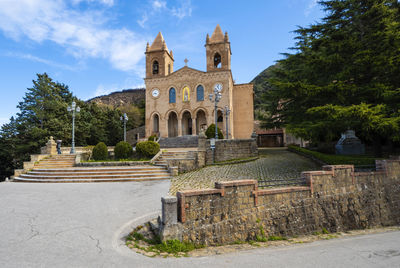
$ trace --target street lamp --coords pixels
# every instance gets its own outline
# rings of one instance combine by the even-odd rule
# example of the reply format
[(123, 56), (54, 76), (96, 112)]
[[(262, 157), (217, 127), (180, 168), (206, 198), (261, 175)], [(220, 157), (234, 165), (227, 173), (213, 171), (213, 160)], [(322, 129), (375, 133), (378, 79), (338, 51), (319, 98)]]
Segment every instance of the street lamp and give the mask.
[(120, 120), (123, 121), (124, 125), (124, 140), (126, 143), (126, 122), (128, 121), (128, 117), (126, 113), (124, 113), (123, 116), (120, 117)]
[(217, 88), (214, 88), (214, 94), (209, 94), (209, 100), (212, 102), (214, 102), (214, 106), (215, 122), (215, 138), (217, 141), (218, 137), (218, 133), (217, 122), (218, 117), (217, 112), (217, 107), (218, 103), (220, 100), (222, 96), (222, 95)]
[(67, 107), (68, 112), (72, 112), (72, 144), (70, 154), (74, 154), (75, 152), (75, 136), (74, 138), (75, 132), (75, 115), (80, 112), (80, 107), (76, 106), (76, 102), (74, 100), (71, 105)]
[(229, 139), (229, 127), (228, 125), (229, 121), (229, 117), (231, 110), (227, 107), (229, 106), (225, 106), (225, 110), (226, 122), (226, 138)]

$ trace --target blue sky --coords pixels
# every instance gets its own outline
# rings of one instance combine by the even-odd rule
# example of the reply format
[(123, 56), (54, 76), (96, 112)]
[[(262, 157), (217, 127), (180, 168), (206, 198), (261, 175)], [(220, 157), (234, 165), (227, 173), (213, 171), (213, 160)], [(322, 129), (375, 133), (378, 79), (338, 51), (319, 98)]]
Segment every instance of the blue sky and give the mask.
[(188, 66), (204, 71), (206, 62), (204, 45), (207, 32), (211, 35), (216, 25), (220, 24), (222, 30), (228, 32), (232, 50), (232, 72), (237, 84), (250, 82), (256, 75), (282, 57), (280, 53), (286, 52), (294, 43), (292, 31), (299, 25), (306, 26), (319, 20), (324, 15), (315, 0), (173, 0), (24, 0), (0, 0), (0, 126), (18, 112), (17, 106), (36, 77), (36, 73), (47, 72), (50, 77), (69, 86), (74, 95), (84, 100), (118, 90), (144, 86), (144, 53), (147, 42), (152, 42), (160, 30), (164, 35), (168, 48), (173, 50), (175, 60), (174, 69), (182, 68), (186, 57), (189, 61)]

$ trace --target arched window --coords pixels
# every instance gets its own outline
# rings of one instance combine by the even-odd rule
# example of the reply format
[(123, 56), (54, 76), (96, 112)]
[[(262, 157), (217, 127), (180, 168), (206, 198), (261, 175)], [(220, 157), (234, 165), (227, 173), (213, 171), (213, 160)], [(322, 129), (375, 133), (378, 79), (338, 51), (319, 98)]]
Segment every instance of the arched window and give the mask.
[(153, 64), (153, 74), (158, 74), (159, 72), (159, 65), (158, 61), (154, 61)]
[(196, 90), (197, 96), (197, 101), (204, 101), (204, 87), (201, 85), (199, 85)]
[(169, 103), (176, 103), (176, 90), (173, 88), (172, 87), (169, 91)]
[(218, 53), (217, 52), (214, 56), (214, 67), (217, 68), (221, 68), (221, 55)]

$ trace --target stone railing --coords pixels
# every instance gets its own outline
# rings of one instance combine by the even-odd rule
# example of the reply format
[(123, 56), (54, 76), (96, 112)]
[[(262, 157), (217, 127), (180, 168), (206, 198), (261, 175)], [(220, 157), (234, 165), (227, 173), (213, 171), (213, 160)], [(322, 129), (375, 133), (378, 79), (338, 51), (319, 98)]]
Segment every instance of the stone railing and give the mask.
[(395, 225), (400, 223), (400, 160), (385, 160), (379, 162), (380, 170), (375, 172), (354, 172), (354, 166), (348, 165), (324, 166), (322, 171), (310, 171), (301, 173), (307, 182), (307, 186), (301, 187), (290, 187), (266, 189), (259, 189), (256, 180), (247, 180), (223, 182), (216, 183), (214, 189), (194, 190), (178, 192), (176, 197), (162, 198), (162, 223), (160, 236), (164, 239), (178, 239), (198, 244), (211, 245), (231, 243), (236, 241), (255, 240), (261, 236), (290, 236), (308, 234), (325, 229), (331, 232), (343, 231), (351, 229), (358, 229), (382, 225)]

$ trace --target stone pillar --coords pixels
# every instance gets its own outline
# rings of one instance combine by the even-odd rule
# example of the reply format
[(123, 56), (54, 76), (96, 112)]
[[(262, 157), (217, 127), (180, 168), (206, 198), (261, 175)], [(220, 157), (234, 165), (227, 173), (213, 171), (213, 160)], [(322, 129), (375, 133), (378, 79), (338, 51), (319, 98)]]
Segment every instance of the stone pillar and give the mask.
[(181, 224), (177, 221), (178, 219), (177, 214), (178, 208), (178, 204), (177, 197), (171, 196), (166, 197), (162, 197), (161, 202), (162, 200), (162, 217), (161, 221), (159, 234), (162, 241), (170, 240), (175, 239), (182, 241), (182, 233), (183, 229)]
[(161, 198), (162, 204), (162, 221), (163, 225), (167, 226), (169, 225), (173, 225), (177, 223), (177, 197), (175, 196), (166, 196), (168, 197), (163, 197)]
[(194, 118), (190, 119), (192, 120), (192, 135), (195, 136), (196, 134), (196, 127), (197, 129), (196, 123), (196, 119)]
[(41, 154), (48, 154), (53, 155), (57, 154), (56, 143), (53, 138), (52, 136), (51, 136), (48, 142), (47, 142), (45, 147), (43, 149), (45, 150), (41, 150)]
[(182, 119), (178, 119), (178, 136), (182, 136)]

